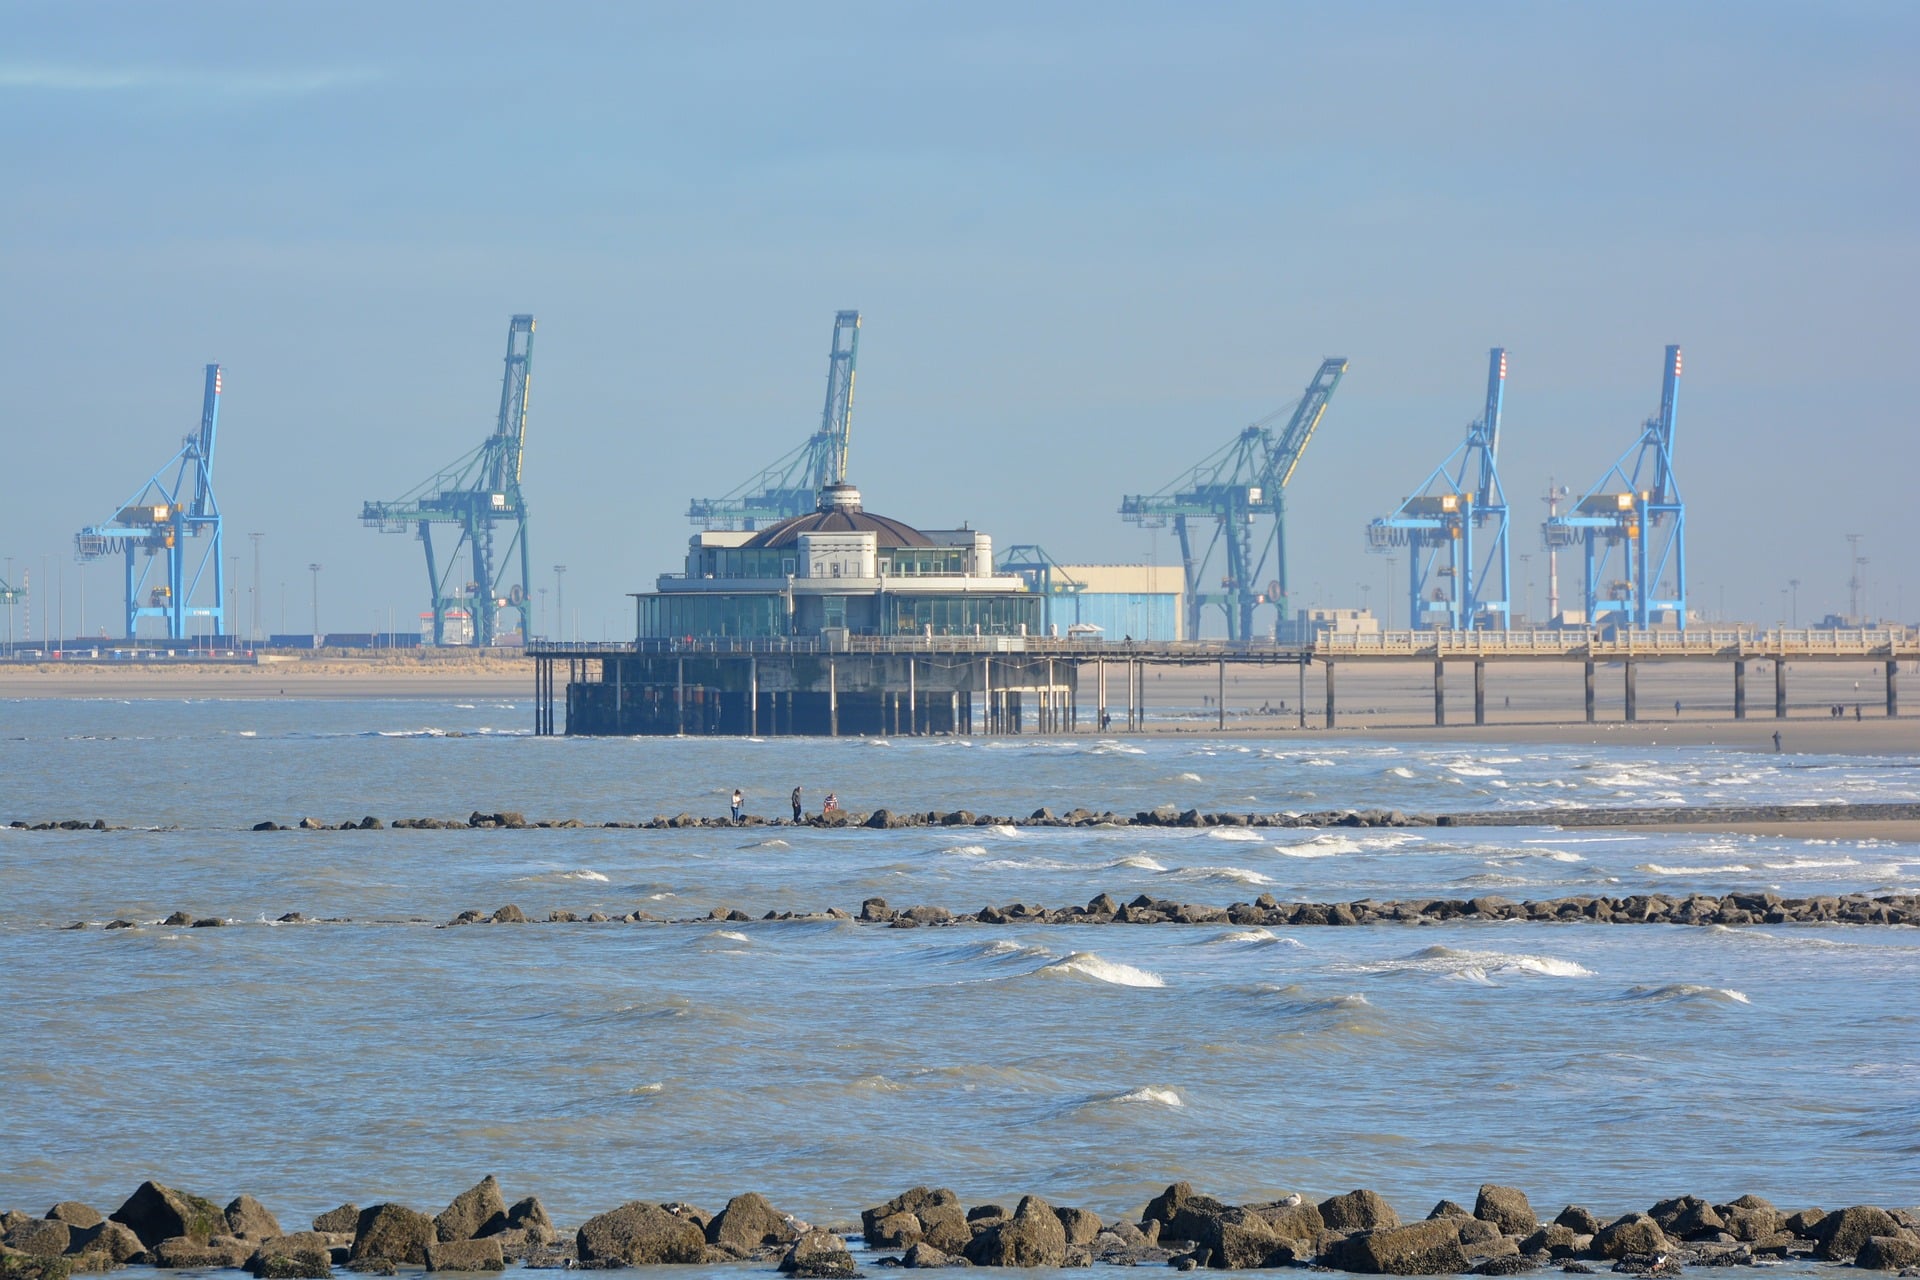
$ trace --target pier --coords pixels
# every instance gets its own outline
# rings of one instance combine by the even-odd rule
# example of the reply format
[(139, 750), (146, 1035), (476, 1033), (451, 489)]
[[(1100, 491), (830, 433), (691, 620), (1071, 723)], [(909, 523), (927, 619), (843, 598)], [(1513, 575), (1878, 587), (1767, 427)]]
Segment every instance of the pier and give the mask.
[(1149, 672), (1172, 668), (1211, 671), (1215, 726), (1225, 729), (1229, 669), (1295, 669), (1298, 727), (1307, 728), (1308, 669), (1318, 666), (1324, 728), (1336, 726), (1339, 672), (1346, 666), (1431, 666), (1435, 725), (1447, 725), (1447, 667), (1470, 668), (1474, 725), (1486, 725), (1490, 667), (1517, 664), (1580, 664), (1583, 718), (1596, 723), (1601, 670), (1619, 671), (1624, 720), (1639, 720), (1637, 677), (1648, 664), (1720, 664), (1730, 676), (1733, 720), (1749, 718), (1748, 676), (1772, 679), (1774, 718), (1788, 717), (1789, 663), (1870, 663), (1882, 672), (1884, 715), (1898, 717), (1900, 663), (1920, 660), (1920, 633), (1911, 628), (1844, 631), (1808, 629), (1615, 632), (1426, 630), (1324, 636), (1307, 646), (1227, 642), (1116, 641), (1019, 636), (692, 638), (614, 643), (533, 643), (526, 650), (535, 663), (535, 727), (537, 734), (813, 736), (1129, 732), (1145, 727)]

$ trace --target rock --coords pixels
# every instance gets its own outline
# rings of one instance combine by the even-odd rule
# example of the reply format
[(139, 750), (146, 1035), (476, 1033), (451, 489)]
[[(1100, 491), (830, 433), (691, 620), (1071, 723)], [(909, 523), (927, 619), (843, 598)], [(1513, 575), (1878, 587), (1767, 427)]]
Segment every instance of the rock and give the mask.
[(896, 918), (896, 913), (889, 908), (884, 898), (871, 897), (864, 900), (858, 917), (861, 921), (883, 923), (890, 922)]
[(1471, 1268), (1470, 1274), (1485, 1276), (1507, 1276), (1538, 1269), (1542, 1264), (1535, 1258), (1517, 1252), (1486, 1259)]
[(1594, 1233), (1591, 1250), (1598, 1257), (1617, 1260), (1629, 1254), (1653, 1255), (1670, 1252), (1670, 1242), (1655, 1220), (1647, 1214), (1634, 1213), (1616, 1220)]
[(1103, 1229), (1103, 1225), (1098, 1215), (1086, 1209), (1061, 1207), (1054, 1210), (1061, 1223), (1068, 1246), (1090, 1245)]
[(508, 904), (497, 909), (490, 918), (491, 923), (527, 923), (527, 918), (523, 910), (516, 905)]
[(330, 1241), (326, 1233), (311, 1231), (278, 1236), (262, 1242), (246, 1263), (246, 1269), (261, 1280), (319, 1280), (332, 1274)]
[(122, 1223), (103, 1220), (94, 1226), (74, 1229), (69, 1250), (76, 1255), (99, 1255), (109, 1259), (116, 1265), (132, 1262), (146, 1253), (146, 1248), (132, 1230)]
[(153, 1250), (161, 1241), (177, 1237), (187, 1237), (204, 1244), (214, 1235), (228, 1230), (224, 1211), (210, 1200), (149, 1181), (144, 1183), (109, 1217), (131, 1228), (146, 1249)]
[(76, 1201), (62, 1201), (52, 1206), (44, 1216), (50, 1220), (65, 1222), (71, 1227), (85, 1228), (98, 1226), (106, 1220), (104, 1215), (90, 1206)]
[(1336, 1244), (1322, 1260), (1339, 1269), (1371, 1274), (1426, 1275), (1455, 1273), (1467, 1270), (1468, 1260), (1459, 1243), (1457, 1234), (1459, 1219), (1443, 1218), (1356, 1232)]
[(359, 1214), (348, 1262), (354, 1266), (369, 1261), (426, 1265), (426, 1246), (436, 1240), (434, 1221), (423, 1213), (398, 1204), (385, 1203), (367, 1208)]
[(478, 1272), (503, 1270), (505, 1262), (500, 1240), (490, 1237), (435, 1241), (428, 1245), (426, 1251), (426, 1267), (428, 1271)]
[(857, 1274), (853, 1259), (842, 1236), (829, 1231), (817, 1229), (804, 1233), (791, 1247), (779, 1265), (779, 1270), (807, 1280), (852, 1277)]
[(1819, 1208), (1808, 1208), (1788, 1215), (1782, 1222), (1782, 1228), (1804, 1239), (1814, 1239), (1827, 1214)]
[(217, 1269), (231, 1265), (236, 1266), (241, 1264), (228, 1262), (226, 1252), (210, 1244), (212, 1237), (202, 1240), (187, 1236), (175, 1236), (157, 1242), (151, 1249), (153, 1267), (164, 1269)]
[(1461, 1240), (1462, 1251), (1470, 1266), (1477, 1269), (1478, 1265), (1498, 1259), (1518, 1256), (1520, 1251), (1514, 1238), (1496, 1233), (1485, 1238), (1473, 1241)]
[(1904, 1234), (1898, 1223), (1882, 1209), (1871, 1206), (1852, 1206), (1826, 1215), (1814, 1230), (1817, 1258), (1835, 1261), (1850, 1261), (1871, 1237), (1878, 1236), (1896, 1237)]
[(243, 1194), (231, 1202), (224, 1211), (229, 1233), (239, 1238), (260, 1241), (280, 1236), (284, 1233), (275, 1216), (250, 1195)]
[[(464, 1241), (505, 1229), (507, 1225), (505, 1201), (496, 1179), (490, 1173), (478, 1184), (457, 1196), (433, 1221), (437, 1242)], [(497, 1268), (454, 1267), (434, 1268), (429, 1269), (451, 1269), (464, 1270)]]
[(1020, 1201), (1011, 1218), (977, 1233), (966, 1247), (966, 1258), (977, 1266), (1059, 1267), (1065, 1263), (1066, 1241), (1064, 1228), (1048, 1203), (1037, 1196), (1025, 1196)]
[(1310, 1244), (1326, 1231), (1326, 1226), (1317, 1206), (1305, 1203), (1289, 1203), (1283, 1201), (1266, 1204), (1255, 1204), (1247, 1207), (1266, 1221), (1281, 1238), (1303, 1244)]
[(1727, 1229), (1737, 1240), (1748, 1242), (1760, 1241), (1782, 1229), (1784, 1216), (1771, 1204), (1758, 1196), (1744, 1195), (1724, 1205), (1715, 1206)]
[(1200, 1220), (1198, 1230), (1191, 1238), (1196, 1247), (1195, 1256), (1205, 1251), (1208, 1266), (1219, 1269), (1253, 1269), (1289, 1265), (1299, 1260), (1304, 1251), (1295, 1247), (1295, 1242), (1283, 1238), (1267, 1220), (1251, 1210), (1240, 1206), (1228, 1206), (1218, 1214)]
[(1496, 1224), (1502, 1234), (1520, 1236), (1528, 1234), (1537, 1229), (1539, 1222), (1524, 1192), (1516, 1188), (1484, 1183), (1480, 1188), (1473, 1213), (1473, 1217)]
[(1857, 1268), (1885, 1271), (1896, 1271), (1920, 1266), (1920, 1240), (1909, 1234), (1898, 1236), (1875, 1235), (1868, 1238), (1855, 1255), (1854, 1264)]
[(1459, 1204), (1448, 1199), (1441, 1199), (1427, 1216), (1428, 1220), (1443, 1218), (1465, 1218), (1474, 1216)]
[[(960, 1210), (957, 1196), (949, 1189), (930, 1189), (924, 1186), (917, 1186), (884, 1203), (863, 1211), (861, 1215), (863, 1237), (869, 1246), (876, 1248), (907, 1248), (925, 1236), (926, 1227), (921, 1215), (930, 1210), (951, 1208), (960, 1219), (961, 1236), (958, 1243), (962, 1247), (970, 1234), (965, 1227), (965, 1215)], [(886, 910), (883, 899), (868, 899), (863, 906), (863, 914), (877, 903), (879, 910)]]
[(902, 1259), (902, 1265), (909, 1268), (937, 1268), (956, 1266), (956, 1259), (924, 1242), (920, 1242), (907, 1249)]
[(1469, 1217), (1461, 1219), (1449, 1219), (1455, 1223), (1459, 1240), (1463, 1247), (1502, 1237), (1503, 1233), (1495, 1223), (1479, 1218)]
[(1663, 1229), (1669, 1233), (1687, 1240), (1714, 1240), (1728, 1227), (1725, 1219), (1709, 1204), (1702, 1200), (1690, 1204), (1669, 1223), (1663, 1224)]
[(706, 1236), (700, 1227), (658, 1205), (633, 1200), (613, 1210), (590, 1219), (577, 1231), (576, 1248), (580, 1263), (647, 1265), (666, 1263), (698, 1263), (706, 1261)]
[(313, 1231), (328, 1233), (352, 1233), (356, 1231), (360, 1213), (359, 1207), (351, 1202), (317, 1216), (312, 1222)]
[(506, 1214), (506, 1229), (527, 1231), (529, 1239), (544, 1243), (549, 1242), (556, 1238), (555, 1228), (544, 1207), (537, 1197), (526, 1197), (509, 1207)]
[(1603, 1223), (1598, 1217), (1583, 1207), (1570, 1205), (1565, 1207), (1554, 1220), (1555, 1224), (1566, 1227), (1577, 1234), (1590, 1235), (1597, 1233)]
[(706, 1228), (707, 1242), (727, 1249), (742, 1258), (764, 1247), (786, 1243), (796, 1236), (786, 1218), (758, 1193), (747, 1193), (733, 1198)]
[(6, 1244), (15, 1250), (38, 1257), (59, 1257), (68, 1252), (71, 1242), (72, 1229), (66, 1222), (49, 1219), (28, 1219), (10, 1229), (6, 1235)]
[(1347, 1194), (1330, 1198), (1320, 1204), (1318, 1208), (1327, 1229), (1346, 1232), (1367, 1231), (1401, 1226), (1400, 1220), (1384, 1199), (1370, 1190), (1358, 1189)]
[(1540, 1228), (1523, 1239), (1518, 1245), (1520, 1252), (1527, 1254), (1546, 1254), (1557, 1259), (1571, 1256), (1581, 1235), (1565, 1225), (1556, 1222)]
[(1171, 1185), (1159, 1196), (1150, 1201), (1143, 1211), (1141, 1217), (1143, 1221), (1152, 1220), (1164, 1224), (1171, 1221), (1184, 1203), (1197, 1195), (1189, 1182), (1183, 1181)]
[(1694, 1213), (1703, 1208), (1711, 1208), (1705, 1201), (1696, 1196), (1687, 1195), (1659, 1201), (1646, 1212), (1652, 1218), (1670, 1235), (1679, 1233), (1675, 1224), (1683, 1217)]

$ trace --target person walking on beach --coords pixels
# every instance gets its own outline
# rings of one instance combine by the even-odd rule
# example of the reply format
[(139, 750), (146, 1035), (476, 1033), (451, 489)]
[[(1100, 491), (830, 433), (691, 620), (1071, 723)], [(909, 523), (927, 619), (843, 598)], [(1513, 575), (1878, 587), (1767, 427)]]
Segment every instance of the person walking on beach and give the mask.
[(790, 795), (793, 821), (797, 823), (801, 821), (803, 817), (802, 789), (797, 785)]
[(741, 821), (743, 814), (743, 795), (740, 789), (736, 787), (732, 792), (731, 801), (731, 814), (733, 822)]

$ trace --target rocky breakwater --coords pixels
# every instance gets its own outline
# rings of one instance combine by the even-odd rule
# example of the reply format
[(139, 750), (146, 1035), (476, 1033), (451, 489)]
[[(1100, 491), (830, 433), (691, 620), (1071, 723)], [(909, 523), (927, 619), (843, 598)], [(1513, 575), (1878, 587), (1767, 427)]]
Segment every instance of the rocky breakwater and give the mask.
[[(1689, 1266), (1763, 1265), (1789, 1259), (1811, 1259), (1920, 1276), (1920, 1210), (1864, 1207), (1786, 1212), (1751, 1194), (1720, 1205), (1686, 1195), (1611, 1219), (1571, 1205), (1543, 1224), (1521, 1190), (1489, 1184), (1480, 1188), (1472, 1209), (1444, 1199), (1422, 1220), (1405, 1222), (1379, 1194), (1362, 1189), (1314, 1202), (1297, 1195), (1250, 1204), (1225, 1204), (1180, 1182), (1153, 1198), (1137, 1216), (1109, 1223), (1089, 1209), (1053, 1205), (1037, 1196), (965, 1206), (951, 1190), (917, 1187), (862, 1212), (859, 1230), (881, 1265), (914, 1268), (1143, 1265), (1236, 1270), (1300, 1266), (1389, 1275), (1505, 1275), (1551, 1267), (1580, 1274), (1602, 1268), (1644, 1275), (1672, 1275)], [(264, 1206), (244, 1194), (227, 1204), (149, 1181), (109, 1216), (79, 1202), (61, 1201), (40, 1217), (12, 1211), (0, 1215), (0, 1276), (8, 1280), (65, 1280), (73, 1274), (139, 1264), (168, 1269), (243, 1269), (264, 1280), (301, 1280), (345, 1270), (391, 1276), (400, 1268), (489, 1273), (516, 1262), (535, 1269), (770, 1262), (801, 1279), (854, 1277), (857, 1265), (841, 1226), (811, 1226), (754, 1193), (741, 1194), (713, 1215), (684, 1202), (632, 1200), (590, 1218), (574, 1232), (559, 1233), (534, 1197), (509, 1204), (490, 1175), (433, 1216), (400, 1204), (344, 1205), (315, 1217), (309, 1230), (287, 1232)]]

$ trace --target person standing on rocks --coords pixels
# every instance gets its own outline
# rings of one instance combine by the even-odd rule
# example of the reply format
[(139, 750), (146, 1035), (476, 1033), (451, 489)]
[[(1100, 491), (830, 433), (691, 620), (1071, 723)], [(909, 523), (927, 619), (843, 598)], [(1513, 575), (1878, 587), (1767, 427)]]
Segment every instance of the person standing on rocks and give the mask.
[(833, 813), (837, 810), (837, 796), (833, 793), (829, 792), (825, 798), (823, 805), (823, 816), (829, 815)]
[(742, 820), (743, 812), (743, 793), (737, 786), (732, 792), (731, 803), (731, 812), (732, 820), (737, 823)]
[(801, 821), (803, 817), (802, 789), (797, 785), (790, 795), (793, 821), (797, 823)]

